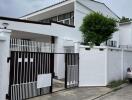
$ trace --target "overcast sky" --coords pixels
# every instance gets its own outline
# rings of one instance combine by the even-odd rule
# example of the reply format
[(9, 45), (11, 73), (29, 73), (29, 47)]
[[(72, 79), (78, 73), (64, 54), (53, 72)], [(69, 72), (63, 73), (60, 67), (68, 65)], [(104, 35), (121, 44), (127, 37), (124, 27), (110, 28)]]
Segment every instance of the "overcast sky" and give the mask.
[[(16, 17), (16, 18), (24, 15), (29, 13), (40, 9), (53, 4), (54, 3), (56, 3), (60, 1), (64, 1), (62, 0), (0, 0), (0, 16), (15, 17)], [(124, 16), (131, 18), (132, 18), (132, 0), (96, 0), (102, 2), (103, 2), (112, 10), (116, 13), (119, 17)]]

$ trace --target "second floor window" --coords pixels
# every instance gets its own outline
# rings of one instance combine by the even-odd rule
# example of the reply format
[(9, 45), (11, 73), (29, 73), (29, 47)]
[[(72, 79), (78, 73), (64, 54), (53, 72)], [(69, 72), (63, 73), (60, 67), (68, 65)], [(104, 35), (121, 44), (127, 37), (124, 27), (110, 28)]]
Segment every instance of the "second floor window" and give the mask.
[(74, 25), (74, 12), (71, 12), (67, 13), (60, 15), (52, 17), (47, 19), (41, 20), (41, 22), (48, 23), (50, 22), (50, 20), (59, 22), (69, 25)]

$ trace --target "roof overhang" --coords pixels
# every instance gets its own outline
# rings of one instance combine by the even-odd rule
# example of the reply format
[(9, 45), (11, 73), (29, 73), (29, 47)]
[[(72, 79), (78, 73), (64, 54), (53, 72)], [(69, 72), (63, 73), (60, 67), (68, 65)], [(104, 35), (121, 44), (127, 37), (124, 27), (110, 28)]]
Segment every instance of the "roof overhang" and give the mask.
[(66, 13), (74, 10), (74, 0), (68, 0), (61, 2), (57, 4), (51, 6), (37, 11), (29, 14), (19, 18), (21, 19), (25, 19), (32, 20), (32, 18), (35, 22), (36, 21), (48, 18), (52, 16), (54, 16)]

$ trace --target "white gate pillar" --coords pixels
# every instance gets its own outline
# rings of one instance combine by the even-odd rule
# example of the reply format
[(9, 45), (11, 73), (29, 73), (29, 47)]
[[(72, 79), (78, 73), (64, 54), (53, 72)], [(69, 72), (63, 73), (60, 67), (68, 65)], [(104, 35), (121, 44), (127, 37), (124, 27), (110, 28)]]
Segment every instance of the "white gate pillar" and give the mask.
[(79, 49), (80, 43), (78, 42), (74, 42), (74, 53), (79, 53)]
[(9, 73), (10, 67), (8, 62), (7, 64), (7, 59), (9, 56), (10, 47), (9, 49), (10, 44), (10, 40), (11, 30), (1, 29), (0, 30), (0, 100), (6, 100), (6, 94), (8, 93), (9, 79)]
[[(61, 79), (65, 77), (65, 60), (64, 59), (65, 55), (63, 54), (56, 54), (55, 56), (55, 60), (54, 64), (55, 62), (54, 67), (55, 74), (59, 80), (60, 79)], [(63, 45), (64, 39), (60, 37), (56, 37), (55, 42), (55, 53), (64, 53), (64, 43)]]

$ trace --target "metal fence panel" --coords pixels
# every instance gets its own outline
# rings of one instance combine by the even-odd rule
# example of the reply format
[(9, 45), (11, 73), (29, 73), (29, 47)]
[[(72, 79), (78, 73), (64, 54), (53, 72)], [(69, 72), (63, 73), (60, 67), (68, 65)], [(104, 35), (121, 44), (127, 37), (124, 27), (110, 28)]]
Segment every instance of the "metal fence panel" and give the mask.
[(51, 73), (52, 69), (51, 64), (50, 65), (52, 59), (51, 58), (51, 53), (45, 53), (29, 52), (11, 51), (10, 71), (10, 79), (9, 92), (9, 96), (11, 100), (21, 100), (29, 98), (46, 94), (52, 92), (51, 90), (52, 86), (50, 87), (42, 88), (38, 89), (37, 86), (37, 76), (41, 74), (46, 74)]

